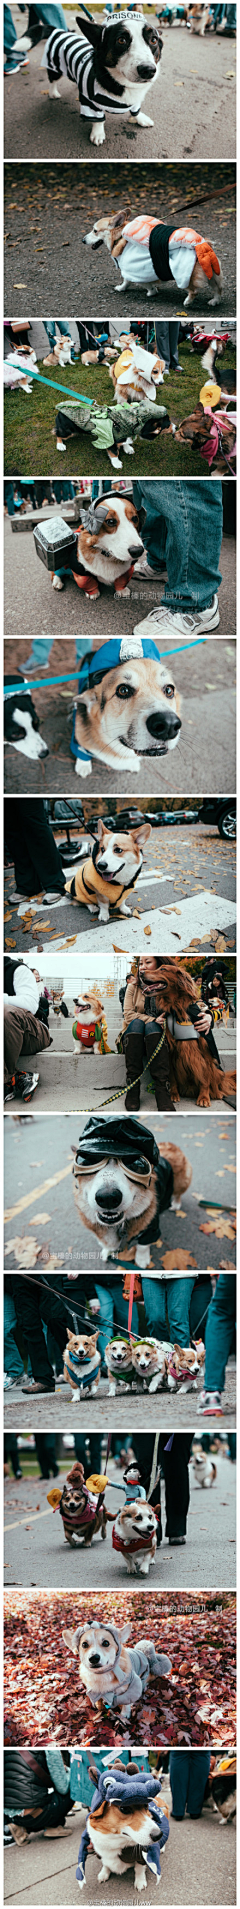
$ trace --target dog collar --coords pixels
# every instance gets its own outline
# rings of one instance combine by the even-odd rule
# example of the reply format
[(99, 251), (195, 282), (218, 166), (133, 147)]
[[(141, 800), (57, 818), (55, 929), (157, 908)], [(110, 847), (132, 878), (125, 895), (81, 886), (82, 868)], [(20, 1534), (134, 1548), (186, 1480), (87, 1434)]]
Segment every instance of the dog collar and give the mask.
[(114, 1524), (112, 1528), (112, 1539), (113, 1547), (122, 1552), (124, 1556), (129, 1556), (133, 1555), (139, 1551), (150, 1551), (152, 1543), (153, 1532), (131, 1540), (128, 1544), (126, 1539), (120, 1537), (116, 1530), (116, 1525)]

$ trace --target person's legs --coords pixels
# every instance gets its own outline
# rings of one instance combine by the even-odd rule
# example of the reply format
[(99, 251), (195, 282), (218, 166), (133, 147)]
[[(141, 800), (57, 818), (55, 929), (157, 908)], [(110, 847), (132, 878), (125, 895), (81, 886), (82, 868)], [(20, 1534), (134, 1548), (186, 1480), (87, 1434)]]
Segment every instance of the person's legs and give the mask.
[(77, 1461), (83, 1465), (85, 1472), (87, 1465), (87, 1451), (86, 1436), (83, 1434), (77, 1434), (75, 1431), (74, 1435), (75, 1455)]
[(4, 1463), (7, 1463), (9, 1458), (11, 1463), (14, 1476), (18, 1479), (22, 1476), (17, 1440), (15, 1433), (7, 1433), (4, 1437)]
[(169, 1773), (172, 1798), (172, 1814), (178, 1821), (184, 1817), (186, 1805), (189, 1776), (189, 1770), (190, 1754), (186, 1751), (170, 1751)]
[(22, 1328), (23, 1333), (30, 1355), (34, 1380), (45, 1385), (49, 1391), (54, 1391), (54, 1375), (51, 1367), (45, 1342), (40, 1313), (39, 1295), (34, 1286), (34, 1278), (28, 1281), (12, 1274), (13, 1296), (16, 1307), (17, 1318)]
[(10, 8), (7, 4), (4, 4), (4, 54), (7, 60), (13, 49), (17, 37)]
[(89, 1433), (90, 1453), (90, 1459), (91, 1463), (90, 1468), (93, 1474), (99, 1474), (101, 1471), (101, 1437), (93, 1433)]
[(9, 1004), (4, 1009), (4, 1085), (10, 1080), (18, 1067), (18, 1063), (21, 1053), (25, 1056), (36, 1054), (50, 1045), (50, 1039), (47, 1030), (37, 1017), (25, 1009), (12, 1007), (9, 1000)]
[(204, 1386), (205, 1392), (221, 1392), (224, 1387), (226, 1366), (230, 1354), (235, 1325), (236, 1309), (236, 1284), (235, 1275), (227, 1274), (220, 1274), (217, 1283), (214, 1295), (209, 1308), (205, 1337), (206, 1355)]
[(15, 869), (16, 886), (20, 893), (30, 895), (49, 886), (63, 894), (65, 887), (65, 877), (62, 869), (61, 856), (56, 846), (53, 833), (45, 813), (43, 800), (37, 798), (32, 802), (18, 797), (18, 801), (7, 799), (5, 806), (5, 816), (6, 838), (8, 849), (13, 858)]
[(193, 1750), (189, 1758), (189, 1770), (187, 1796), (187, 1812), (190, 1817), (195, 1818), (200, 1816), (202, 1810), (206, 1785), (209, 1774), (211, 1759), (210, 1752), (206, 1751), (197, 1751)]
[(160, 357), (163, 357), (165, 361), (165, 372), (169, 372), (170, 360), (170, 326), (169, 322), (157, 321), (155, 327), (156, 343), (157, 351)]
[(166, 1513), (166, 1536), (171, 1540), (186, 1537), (187, 1516), (189, 1505), (189, 1460), (191, 1445), (191, 1436), (175, 1433), (170, 1451), (167, 1450), (167, 1434), (160, 1436), (160, 1443), (161, 1461), (165, 1483)]
[(15, 1329), (17, 1326), (17, 1316), (13, 1297), (11, 1293), (4, 1291), (4, 1369), (6, 1374), (14, 1380), (19, 1381), (24, 1374), (24, 1364), (15, 1337)]
[(189, 1317), (191, 1296), (194, 1284), (194, 1278), (188, 1275), (184, 1277), (181, 1276), (167, 1281), (167, 1305), (170, 1340), (172, 1344), (177, 1343), (183, 1346), (189, 1346), (190, 1338), (190, 1319)]
[(152, 1020), (145, 1024), (145, 1039), (146, 1053), (154, 1088), (157, 1106), (160, 1111), (172, 1112), (174, 1103), (171, 1096), (170, 1087), (169, 1056), (168, 1042), (163, 1038), (161, 1047), (155, 1057), (155, 1051), (161, 1039), (163, 1031), (158, 1023)]
[(106, 1347), (113, 1334), (114, 1308), (113, 1295), (110, 1289), (104, 1287), (96, 1281), (96, 1295), (99, 1302), (100, 1310), (100, 1322), (98, 1340), (98, 1350), (100, 1351), (102, 1364), (104, 1368)]
[(45, 37), (47, 38), (51, 30), (56, 30), (60, 29), (66, 32), (66, 23), (62, 5), (60, 4), (60, 0), (56, 0), (56, 4), (35, 4), (34, 7), (30, 6), (29, 13), (29, 31), (30, 29), (30, 15), (34, 14), (47, 29)]
[(142, 1284), (144, 1302), (147, 1325), (147, 1332), (149, 1336), (167, 1338), (166, 1301), (166, 1284), (164, 1280), (157, 1278), (143, 1277)]
[(169, 326), (170, 354), (170, 366), (175, 370), (179, 370), (178, 347), (178, 342), (180, 325), (179, 322), (170, 321)]
[[(123, 1295), (122, 1283), (114, 1283), (113, 1293), (114, 1305), (114, 1322), (118, 1328), (124, 1328), (126, 1333), (128, 1329), (128, 1302)], [(136, 1302), (134, 1300), (132, 1311), (132, 1333), (138, 1335), (139, 1331), (138, 1311)]]
[(26, 1830), (28, 1836), (32, 1833), (38, 1834), (43, 1831), (60, 1826), (64, 1826), (66, 1816), (72, 1808), (72, 1801), (68, 1794), (62, 1796), (55, 1791), (49, 1795), (46, 1792), (46, 1802), (38, 1813), (27, 1811), (24, 1812), (24, 1818), (20, 1819)]
[(192, 612), (196, 608), (203, 610), (208, 607), (221, 582), (219, 563), (222, 535), (222, 486), (220, 480), (177, 481), (159, 480), (155, 483), (134, 481), (133, 496), (137, 508), (143, 504), (147, 512), (143, 534), (150, 564), (154, 566), (165, 556), (169, 582), (165, 586), (162, 606), (167, 605), (173, 612), (180, 609), (184, 613)]
[[(140, 1105), (140, 1088), (141, 1084), (138, 1076), (142, 1074), (145, 1058), (144, 1054), (145, 1024), (138, 1016), (134, 1017), (125, 1030), (122, 1037), (123, 1050), (126, 1063), (127, 1081), (127, 1087), (126, 1104), (128, 1108), (137, 1111)], [(131, 1086), (134, 1082), (138, 1082), (135, 1087)]]

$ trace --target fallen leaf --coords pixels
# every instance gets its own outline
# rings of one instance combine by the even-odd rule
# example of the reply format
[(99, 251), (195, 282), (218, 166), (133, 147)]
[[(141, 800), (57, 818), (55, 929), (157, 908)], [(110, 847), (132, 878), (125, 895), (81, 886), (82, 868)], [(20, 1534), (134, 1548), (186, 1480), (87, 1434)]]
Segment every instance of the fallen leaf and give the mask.
[(9, 937), (5, 937), (5, 941), (6, 947), (10, 948), (11, 949), (16, 947), (16, 939), (12, 939), (14, 938), (7, 936)]
[(191, 1266), (197, 1267), (197, 1260), (189, 1253), (180, 1249), (168, 1250), (162, 1258), (162, 1264), (166, 1270), (177, 1269), (181, 1269), (183, 1270)]
[(27, 289), (27, 287), (25, 283), (23, 282), (15, 282), (14, 285), (14, 289)]
[(30, 1226), (33, 1226), (35, 1224), (44, 1225), (51, 1220), (51, 1216), (47, 1213), (42, 1213), (40, 1212), (35, 1214), (35, 1215), (29, 1222)]
[(36, 1238), (29, 1238), (29, 1236), (16, 1236), (8, 1242), (6, 1249), (7, 1255), (11, 1251), (14, 1253), (14, 1257), (19, 1267), (26, 1270), (34, 1267), (40, 1251), (40, 1247)]
[(152, 932), (151, 926), (150, 925), (146, 925), (144, 928), (144, 933), (146, 936), (150, 936)]

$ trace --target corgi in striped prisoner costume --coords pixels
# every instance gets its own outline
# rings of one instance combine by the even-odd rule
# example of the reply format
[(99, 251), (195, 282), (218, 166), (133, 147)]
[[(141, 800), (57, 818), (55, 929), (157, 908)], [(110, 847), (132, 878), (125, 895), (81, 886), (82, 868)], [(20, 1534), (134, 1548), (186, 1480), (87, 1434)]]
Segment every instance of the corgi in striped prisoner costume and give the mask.
[(93, 121), (89, 140), (96, 145), (103, 144), (105, 137), (105, 112), (126, 112), (135, 118), (138, 124), (148, 127), (154, 123), (141, 110), (145, 94), (156, 79), (162, 50), (162, 42), (154, 24), (146, 23), (141, 13), (130, 16), (123, 13), (115, 15), (114, 23), (104, 25), (76, 16), (77, 31), (52, 31), (47, 41), (41, 64), (47, 71), (53, 97), (60, 98), (56, 81), (63, 76), (69, 78), (78, 85), (80, 113)]

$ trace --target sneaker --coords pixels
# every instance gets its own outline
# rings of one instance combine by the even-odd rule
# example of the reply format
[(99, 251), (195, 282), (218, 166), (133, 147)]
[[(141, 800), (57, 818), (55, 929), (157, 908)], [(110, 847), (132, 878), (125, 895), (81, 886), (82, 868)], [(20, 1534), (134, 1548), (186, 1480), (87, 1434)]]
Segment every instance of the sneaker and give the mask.
[(190, 638), (194, 640), (198, 636), (204, 635), (218, 627), (220, 618), (219, 613), (218, 596), (215, 594), (210, 605), (204, 610), (188, 614), (180, 611), (174, 611), (166, 605), (160, 605), (151, 611), (146, 619), (135, 626), (133, 633), (140, 636), (157, 634), (164, 638), (173, 636)]
[(4, 1390), (8, 1390), (16, 1386), (20, 1386), (22, 1381), (22, 1375), (12, 1376), (4, 1372), (4, 1381), (3, 1379)]
[(38, 1072), (16, 1072), (15, 1079), (15, 1085), (14, 1098), (18, 1098), (20, 1097), (23, 1102), (27, 1102), (30, 1100), (38, 1085), (40, 1076)]
[(20, 66), (20, 62), (16, 63), (13, 59), (4, 64), (4, 76), (9, 76), (19, 71)]
[(27, 904), (31, 907), (31, 897), (26, 895), (23, 891), (19, 891), (16, 889), (7, 896), (7, 901), (11, 907), (19, 906), (23, 902)]
[(149, 581), (161, 578), (167, 574), (165, 561), (158, 568), (154, 568), (148, 561), (146, 550), (144, 553), (136, 563), (134, 567), (134, 576), (139, 575), (147, 581)]
[(66, 890), (58, 890), (47, 892), (43, 895), (43, 906), (49, 906), (54, 905), (62, 900)]
[(219, 1391), (209, 1392), (203, 1390), (199, 1396), (197, 1411), (204, 1416), (209, 1417), (214, 1416), (223, 1416), (223, 1412), (221, 1402), (221, 1394)]
[(24, 676), (28, 677), (31, 674), (37, 677), (39, 676), (39, 670), (43, 671), (47, 671), (49, 668), (49, 660), (44, 663), (40, 663), (38, 666), (32, 659), (31, 661), (31, 655), (24, 664)]

